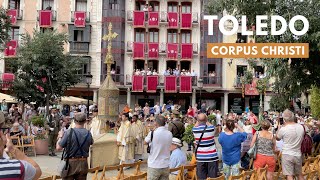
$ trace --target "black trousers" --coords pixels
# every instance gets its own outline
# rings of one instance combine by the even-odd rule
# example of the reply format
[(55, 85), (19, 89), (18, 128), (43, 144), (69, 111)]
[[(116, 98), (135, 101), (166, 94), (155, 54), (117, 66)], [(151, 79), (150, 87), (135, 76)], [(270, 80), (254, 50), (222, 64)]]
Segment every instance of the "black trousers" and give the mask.
[(218, 161), (213, 161), (215, 162), (197, 162), (197, 175), (199, 180), (204, 180), (208, 178), (216, 178), (218, 175)]

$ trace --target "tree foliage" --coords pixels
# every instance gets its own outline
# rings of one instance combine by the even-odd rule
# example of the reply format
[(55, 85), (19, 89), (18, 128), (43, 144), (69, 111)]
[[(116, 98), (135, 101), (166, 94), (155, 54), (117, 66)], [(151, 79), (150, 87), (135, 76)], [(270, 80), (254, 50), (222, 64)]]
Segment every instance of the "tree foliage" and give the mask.
[[(299, 36), (293, 35), (288, 28), (286, 32), (283, 35), (275, 36), (270, 35), (270, 19), (268, 22), (268, 28), (263, 29), (269, 32), (269, 36), (255, 36), (256, 42), (285, 43), (309, 43), (309, 58), (304, 59), (300, 58), (288, 59), (281, 59), (277, 58), (273, 59), (261, 59), (266, 69), (267, 78), (275, 78), (276, 80), (273, 85), (273, 89), (279, 96), (272, 97), (272, 102), (281, 104), (273, 104), (277, 107), (287, 106), (287, 109), (290, 105), (288, 102), (290, 98), (300, 97), (301, 92), (305, 92), (306, 90), (310, 89), (312, 85), (320, 86), (320, 50), (320, 1), (308, 0), (300, 1), (302, 0), (210, 0), (207, 4), (207, 11), (211, 14), (220, 14), (224, 9), (230, 14), (237, 16), (246, 15), (247, 17), (247, 26), (254, 26), (256, 15), (279, 15), (286, 19), (287, 22), (296, 15), (301, 15), (307, 18), (310, 25), (309, 30), (305, 35)], [(299, 30), (303, 28), (302, 22), (297, 21), (295, 24), (296, 29)], [(279, 102), (279, 97), (286, 102)], [(278, 23), (277, 25), (278, 29), (280, 27)]]
[(34, 30), (33, 37), (27, 34), (22, 35), (22, 42), (19, 48), (17, 60), (13, 62), (15, 67), (17, 68), (16, 77), (12, 89), (14, 95), (21, 101), (25, 103), (35, 102), (48, 104), (51, 98), (58, 97), (64, 94), (65, 90), (69, 87), (78, 83), (80, 79), (76, 72), (80, 69), (81, 60), (78, 58), (72, 57), (68, 54), (64, 54), (64, 45), (67, 41), (67, 35), (65, 34), (54, 31), (48, 31), (42, 32)]
[(7, 42), (10, 38), (9, 34), (11, 23), (10, 18), (7, 14), (7, 10), (2, 7), (0, 7), (0, 47), (3, 46), (4, 46), (5, 42)]
[(312, 86), (311, 93), (311, 100), (310, 107), (311, 105), (311, 110), (313, 117), (318, 117), (316, 118), (320, 119), (320, 88), (315, 86)]

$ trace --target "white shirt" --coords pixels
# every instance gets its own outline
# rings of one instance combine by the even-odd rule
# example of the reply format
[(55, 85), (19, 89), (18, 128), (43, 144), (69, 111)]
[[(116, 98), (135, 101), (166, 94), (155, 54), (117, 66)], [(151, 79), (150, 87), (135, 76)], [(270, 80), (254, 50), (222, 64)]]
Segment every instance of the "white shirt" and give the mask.
[(170, 149), (172, 141), (172, 133), (169, 131), (164, 127), (159, 127), (154, 131), (153, 135), (153, 139), (151, 143), (151, 133), (150, 131), (148, 135), (145, 139), (145, 142), (150, 144), (151, 150), (151, 151), (148, 157), (148, 167), (157, 169), (162, 168), (169, 168), (170, 160)]
[(283, 140), (283, 144), (282, 153), (283, 154), (294, 156), (301, 156), (301, 146), (304, 136), (304, 130), (301, 124), (291, 124), (285, 126), (280, 129), (277, 135), (278, 138)]
[(158, 114), (160, 114), (160, 106), (156, 105), (154, 106), (155, 112), (156, 116)]

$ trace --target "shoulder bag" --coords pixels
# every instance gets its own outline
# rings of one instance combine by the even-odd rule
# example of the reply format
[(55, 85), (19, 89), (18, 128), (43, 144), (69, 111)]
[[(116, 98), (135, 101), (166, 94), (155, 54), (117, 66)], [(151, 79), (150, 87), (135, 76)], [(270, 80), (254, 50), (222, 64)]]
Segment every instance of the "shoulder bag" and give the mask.
[(195, 157), (197, 157), (197, 153), (200, 143), (207, 128), (207, 125), (206, 125), (200, 137), (196, 147), (195, 153)]
[[(72, 135), (74, 130), (73, 129), (72, 127), (70, 130), (69, 136), (67, 141), (67, 145), (66, 148), (64, 148), (61, 159), (58, 170), (58, 172), (62, 178), (67, 177), (67, 175), (69, 171), (70, 166), (69, 165), (69, 161), (71, 146)], [(64, 161), (64, 157), (66, 153), (66, 158)]]
[(247, 152), (250, 158), (256, 159), (257, 151), (257, 143), (259, 135), (259, 132), (255, 132), (257, 133), (257, 137), (255, 142), (253, 146), (250, 148), (248, 152)]
[(151, 140), (149, 144), (148, 142), (147, 151), (147, 153), (150, 153), (151, 151), (151, 146), (150, 145), (151, 142), (152, 144), (153, 136), (154, 131), (151, 131)]

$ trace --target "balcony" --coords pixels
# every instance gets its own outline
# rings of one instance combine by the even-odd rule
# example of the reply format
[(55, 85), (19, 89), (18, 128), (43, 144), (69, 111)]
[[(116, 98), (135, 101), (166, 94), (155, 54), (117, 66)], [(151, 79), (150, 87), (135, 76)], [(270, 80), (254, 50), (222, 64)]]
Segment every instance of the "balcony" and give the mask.
[(17, 9), (9, 9), (7, 14), (8, 14), (9, 17), (10, 15), (11, 23), (12, 25), (16, 25), (17, 21), (18, 20), (22, 20), (23, 16), (23, 10)]
[(213, 76), (201, 76), (201, 79), (203, 79), (203, 84), (205, 87), (208, 86), (222, 86), (222, 79), (221, 77)]
[(39, 26), (45, 28), (47, 27), (48, 28), (52, 27), (52, 21), (56, 21), (57, 13), (55, 10), (38, 10), (38, 14), (37, 19), (39, 22)]
[[(85, 21), (86, 23), (90, 23), (90, 12), (84, 12), (85, 14)], [(71, 22), (75, 22), (75, 13), (77, 12), (81, 12), (79, 11), (71, 11)]]
[(89, 43), (87, 42), (70, 42), (70, 53), (77, 54), (88, 54), (89, 52)]

